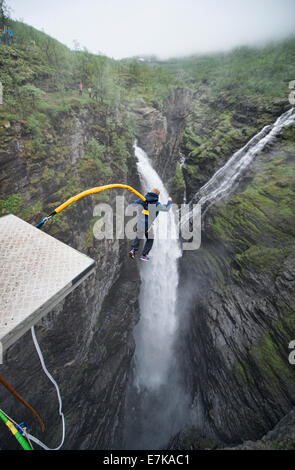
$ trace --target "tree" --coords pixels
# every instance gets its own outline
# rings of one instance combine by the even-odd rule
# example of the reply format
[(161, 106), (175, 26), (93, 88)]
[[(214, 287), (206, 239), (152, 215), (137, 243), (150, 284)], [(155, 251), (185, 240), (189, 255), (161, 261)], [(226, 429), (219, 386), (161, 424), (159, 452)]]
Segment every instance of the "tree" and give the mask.
[(5, 24), (6, 26), (7, 24), (9, 19), (10, 11), (9, 7), (7, 5), (5, 0), (0, 0), (0, 27), (3, 28)]
[(42, 99), (45, 94), (46, 93), (42, 90), (36, 87), (32, 84), (22, 85), (18, 90), (18, 93), (23, 112), (27, 112), (31, 110), (31, 109), (35, 110), (37, 106), (37, 105)]
[(114, 77), (114, 72), (108, 59), (104, 56), (100, 56), (100, 57), (96, 59), (96, 66), (93, 72), (92, 78), (92, 82), (96, 91), (98, 92), (98, 96), (101, 104), (104, 104), (112, 108), (118, 105), (120, 101), (120, 88), (116, 85)]

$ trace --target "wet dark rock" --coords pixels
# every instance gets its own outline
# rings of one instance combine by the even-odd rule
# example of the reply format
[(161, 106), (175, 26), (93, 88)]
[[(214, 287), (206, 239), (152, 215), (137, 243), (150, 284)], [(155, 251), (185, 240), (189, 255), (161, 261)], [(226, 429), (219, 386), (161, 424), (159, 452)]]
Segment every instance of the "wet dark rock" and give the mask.
[(177, 163), (180, 159), (179, 147), (181, 135), (184, 128), (186, 118), (190, 110), (193, 94), (189, 89), (181, 88), (174, 89), (172, 94), (165, 104), (162, 110), (151, 107), (134, 107), (134, 111), (138, 117), (138, 145), (143, 148), (152, 160), (155, 168), (165, 182), (173, 196), (173, 182)]

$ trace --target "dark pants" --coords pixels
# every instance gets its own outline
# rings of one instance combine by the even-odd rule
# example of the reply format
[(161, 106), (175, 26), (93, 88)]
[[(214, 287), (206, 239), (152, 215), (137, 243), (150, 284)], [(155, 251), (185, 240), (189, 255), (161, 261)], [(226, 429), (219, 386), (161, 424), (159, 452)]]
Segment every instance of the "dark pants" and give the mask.
[(154, 236), (152, 228), (148, 231), (142, 232), (138, 230), (137, 235), (133, 242), (132, 247), (135, 251), (138, 251), (141, 238), (142, 239), (143, 239), (143, 235), (145, 236), (146, 240), (142, 254), (144, 256), (148, 255), (148, 254), (152, 248), (154, 240)]

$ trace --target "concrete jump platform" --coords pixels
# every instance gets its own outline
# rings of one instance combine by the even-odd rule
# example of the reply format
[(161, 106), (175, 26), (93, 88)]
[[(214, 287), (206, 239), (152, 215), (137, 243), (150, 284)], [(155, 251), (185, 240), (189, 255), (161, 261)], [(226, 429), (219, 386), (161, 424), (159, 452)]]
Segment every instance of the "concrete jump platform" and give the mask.
[(3, 352), (43, 317), (49, 312), (95, 270), (95, 261), (38, 229), (12, 214), (0, 218), (0, 344)]

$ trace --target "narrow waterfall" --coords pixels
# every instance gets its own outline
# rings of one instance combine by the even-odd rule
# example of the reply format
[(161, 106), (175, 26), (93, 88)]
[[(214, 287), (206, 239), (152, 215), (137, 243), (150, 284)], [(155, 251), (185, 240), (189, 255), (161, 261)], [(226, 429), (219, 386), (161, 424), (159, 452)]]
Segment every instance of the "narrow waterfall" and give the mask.
[(263, 150), (267, 144), (270, 144), (283, 128), (295, 122), (294, 107), (279, 117), (274, 124), (266, 126), (257, 134), (242, 148), (235, 153), (226, 163), (223, 167), (219, 169), (205, 185), (196, 193), (191, 202), (201, 204), (203, 214), (215, 202), (231, 193), (238, 185), (245, 171), (259, 152)]
[[(140, 312), (140, 320), (134, 331), (134, 335), (136, 346), (134, 364), (134, 377), (128, 405), (129, 421), (126, 440), (126, 448), (156, 448), (166, 443), (172, 430), (177, 430), (180, 397), (179, 386), (176, 379), (175, 362), (173, 347), (177, 329), (177, 315), (176, 308), (178, 277), (178, 259), (181, 255), (181, 248), (175, 232), (177, 228), (172, 209), (167, 213), (160, 213), (153, 226), (155, 237), (150, 262), (140, 262), (141, 289), (139, 298)], [(145, 152), (135, 143), (134, 147), (138, 171), (144, 193), (156, 186), (160, 191), (159, 200), (163, 203), (167, 203), (168, 193), (160, 177), (153, 168), (150, 160)]]

